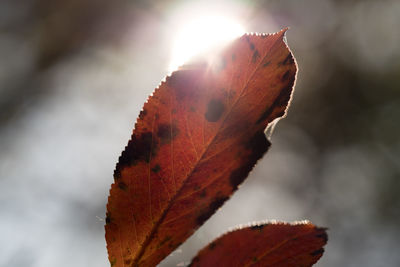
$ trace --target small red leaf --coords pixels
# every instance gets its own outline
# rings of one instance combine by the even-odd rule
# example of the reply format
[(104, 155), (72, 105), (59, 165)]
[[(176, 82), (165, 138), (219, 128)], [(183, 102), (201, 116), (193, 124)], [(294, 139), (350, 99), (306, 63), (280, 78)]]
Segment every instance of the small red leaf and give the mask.
[(278, 267), (304, 267), (311, 266), (318, 261), (324, 251), (323, 247), (327, 241), (327, 235), (325, 229), (316, 227), (310, 223), (306, 222), (293, 223), (295, 224), (279, 223), (265, 223), (232, 231), (220, 237), (201, 250), (193, 260), (190, 266), (195, 267), (222, 266), (261, 266), (270, 267), (274, 266)]

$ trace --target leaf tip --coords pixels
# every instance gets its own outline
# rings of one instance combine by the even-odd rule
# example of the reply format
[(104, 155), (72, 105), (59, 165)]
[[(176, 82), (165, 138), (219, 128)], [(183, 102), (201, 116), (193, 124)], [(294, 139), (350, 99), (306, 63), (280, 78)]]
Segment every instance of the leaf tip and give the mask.
[(288, 47), (287, 39), (286, 37), (286, 33), (290, 28), (288, 27), (286, 27), (280, 30), (280, 31), (276, 33), (280, 37), (287, 47)]

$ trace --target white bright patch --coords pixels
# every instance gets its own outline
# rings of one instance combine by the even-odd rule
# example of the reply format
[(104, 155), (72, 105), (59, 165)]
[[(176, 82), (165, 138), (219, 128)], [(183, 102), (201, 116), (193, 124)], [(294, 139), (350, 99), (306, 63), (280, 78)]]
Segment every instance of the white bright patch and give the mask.
[(169, 71), (173, 71), (195, 56), (203, 53), (212, 48), (222, 45), (231, 40), (244, 34), (245, 32), (244, 27), (234, 20), (226, 17), (218, 16), (204, 16), (184, 23), (184, 27), (176, 36), (172, 54), (172, 59), (169, 67)]

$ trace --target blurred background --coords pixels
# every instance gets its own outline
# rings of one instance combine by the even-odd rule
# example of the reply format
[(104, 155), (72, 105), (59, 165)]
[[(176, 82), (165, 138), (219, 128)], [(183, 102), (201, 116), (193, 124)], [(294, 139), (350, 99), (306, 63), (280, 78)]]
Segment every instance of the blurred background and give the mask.
[(105, 207), (115, 165), (119, 155), (130, 137), (135, 120), (146, 98), (170, 71), (176, 37), (192, 16), (212, 13), (234, 19), (248, 32), (275, 32), (288, 25), (287, 39), (300, 67), (296, 89), (288, 116), (278, 124), (272, 138), (272, 147), (239, 190), (218, 212), (184, 244), (159, 266), (185, 266), (200, 248), (230, 228), (253, 221), (271, 219), (291, 221), (307, 219), (318, 225), (329, 227), (329, 241), (324, 255), (316, 266), (400, 266), (399, 242), (400, 238), (400, 33), (400, 0), (370, 1), (308, 0), (234, 1), (76, 0), (62, 1), (40, 0), (1, 0), (0, 8), (0, 266), (22, 267), (85, 266), (109, 266), (104, 237)]

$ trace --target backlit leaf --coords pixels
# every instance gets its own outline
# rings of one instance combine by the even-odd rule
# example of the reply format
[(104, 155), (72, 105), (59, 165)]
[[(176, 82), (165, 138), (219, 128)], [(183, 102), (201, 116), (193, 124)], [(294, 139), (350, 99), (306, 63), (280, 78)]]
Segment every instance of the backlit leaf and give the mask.
[(324, 251), (323, 247), (327, 241), (327, 236), (325, 229), (316, 227), (310, 223), (306, 222), (299, 222), (294, 224), (280, 223), (265, 223), (239, 229), (230, 232), (220, 237), (201, 250), (193, 260), (190, 266), (195, 267), (224, 266), (239, 267), (243, 266), (286, 267), (304, 267), (311, 266), (318, 261)]
[(120, 157), (114, 173), (115, 181), (112, 185), (107, 205), (106, 230), (107, 249), (112, 266), (154, 266), (182, 243), (226, 201), (247, 176), (257, 161), (267, 150), (270, 144), (264, 134), (265, 127), (276, 118), (284, 116), (294, 86), (296, 71), (296, 64), (284, 41), (285, 29), (272, 35), (245, 35), (233, 42), (209, 62), (185, 66), (175, 72), (160, 85), (149, 98), (138, 118), (130, 141)]

